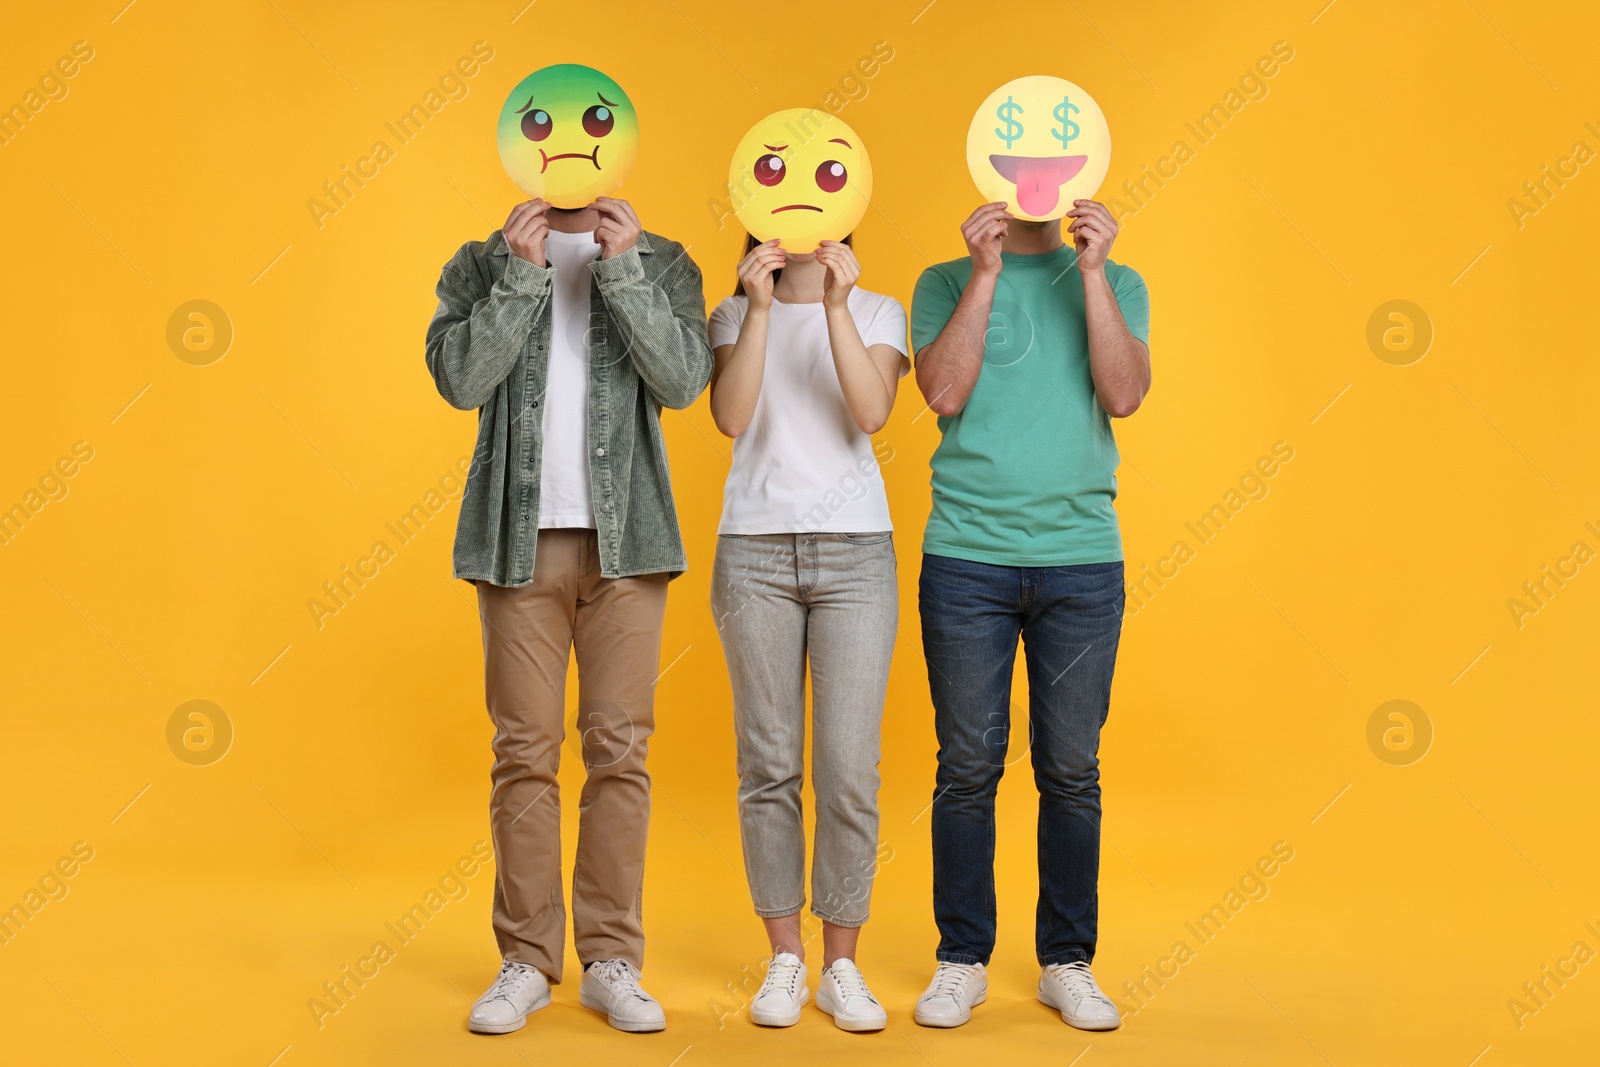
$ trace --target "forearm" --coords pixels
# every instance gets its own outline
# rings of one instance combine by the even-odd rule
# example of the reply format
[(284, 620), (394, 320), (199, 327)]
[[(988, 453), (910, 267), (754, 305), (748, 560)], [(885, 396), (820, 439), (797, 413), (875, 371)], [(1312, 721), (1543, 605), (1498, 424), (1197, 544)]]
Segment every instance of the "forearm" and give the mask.
[(442, 397), (453, 406), (466, 411), (483, 406), (512, 369), (526, 346), (528, 336), (550, 300), (550, 279), (552, 271), (511, 256), (504, 275), (486, 297), (475, 299), (469, 280), (461, 273), (447, 267), (435, 292), (441, 302), (426, 334), (426, 363)]
[(893, 404), (893, 397), (880, 370), (875, 364), (846, 305), (826, 308), (825, 315), (834, 364), (847, 407), (853, 420), (865, 434), (877, 433), (887, 421)]
[(736, 438), (744, 433), (753, 417), (763, 382), (770, 314), (768, 308), (750, 308), (745, 315), (735, 345), (715, 373), (711, 387), (710, 405), (714, 421), (720, 431), (730, 438)]
[(1134, 414), (1148, 392), (1151, 382), (1151, 366), (1148, 348), (1129, 331), (1113, 291), (1102, 268), (1083, 272), (1086, 318), (1091, 373), (1098, 401), (1110, 416), (1120, 418)]
[(985, 341), (998, 275), (974, 275), (967, 283), (953, 313), (935, 341), (917, 352), (916, 365), (917, 383), (930, 408), (940, 415), (956, 415), (963, 409), (976, 383), (983, 361)]

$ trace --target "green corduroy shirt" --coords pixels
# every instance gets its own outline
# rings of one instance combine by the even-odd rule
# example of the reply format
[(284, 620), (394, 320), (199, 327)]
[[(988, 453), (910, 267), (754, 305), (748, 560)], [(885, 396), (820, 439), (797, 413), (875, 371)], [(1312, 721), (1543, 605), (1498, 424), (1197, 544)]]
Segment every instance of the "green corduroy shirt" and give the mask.
[[(588, 453), (601, 571), (608, 578), (665, 572), (676, 578), (687, 566), (673, 501), (659, 413), (663, 406), (681, 410), (692, 404), (708, 384), (714, 362), (707, 336), (701, 273), (680, 244), (643, 231), (632, 250), (590, 264)], [(519, 587), (532, 581), (539, 519), (542, 416), (551, 337), (553, 271), (516, 257), (498, 229), (486, 240), (466, 243), (444, 267), (436, 289), (439, 305), (426, 333), (426, 364), (442, 397), (455, 408), (478, 411), (477, 442), (462, 503), (453, 554), (454, 577)]]

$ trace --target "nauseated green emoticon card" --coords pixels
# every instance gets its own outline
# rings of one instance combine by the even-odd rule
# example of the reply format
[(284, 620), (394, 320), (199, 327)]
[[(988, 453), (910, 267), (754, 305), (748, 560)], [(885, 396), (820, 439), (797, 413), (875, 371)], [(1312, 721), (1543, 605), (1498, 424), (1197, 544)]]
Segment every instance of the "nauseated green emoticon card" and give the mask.
[(502, 108), (497, 127), (498, 150), (507, 173), (524, 193), (564, 209), (582, 208), (620, 188), (638, 155), (639, 127), (636, 109), (616, 81), (602, 72), (583, 65), (561, 64), (543, 68), (527, 76), (514, 88)]

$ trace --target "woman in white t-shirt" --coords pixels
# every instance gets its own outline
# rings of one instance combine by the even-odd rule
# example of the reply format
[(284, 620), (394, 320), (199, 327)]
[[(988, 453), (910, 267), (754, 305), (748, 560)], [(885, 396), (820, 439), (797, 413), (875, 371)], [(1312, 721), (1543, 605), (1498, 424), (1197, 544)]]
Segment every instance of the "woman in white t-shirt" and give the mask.
[(805, 900), (805, 853), (801, 793), (804, 766), (806, 669), (809, 661), (813, 699), (813, 784), (817, 805), (811, 884), (812, 912), (822, 920), (824, 963), (816, 1001), (845, 1030), (880, 1030), (888, 1020), (856, 967), (856, 946), (879, 857), (877, 799), (880, 725), (898, 614), (896, 567), (888, 505), (870, 435), (883, 427), (892, 409), (900, 377), (908, 371), (905, 311), (896, 300), (855, 287), (861, 271), (848, 242), (826, 242), (813, 254), (792, 254), (750, 238), (738, 270), (739, 288), (710, 315), (709, 332), (715, 358), (710, 404), (717, 427), (734, 440), (712, 580), (712, 602), (732, 681), (740, 782), (738, 797), (744, 855), (754, 908), (765, 924), (773, 955), (764, 984), (749, 1006), (753, 1022), (771, 1026), (793, 1025), (808, 997), (800, 916)]

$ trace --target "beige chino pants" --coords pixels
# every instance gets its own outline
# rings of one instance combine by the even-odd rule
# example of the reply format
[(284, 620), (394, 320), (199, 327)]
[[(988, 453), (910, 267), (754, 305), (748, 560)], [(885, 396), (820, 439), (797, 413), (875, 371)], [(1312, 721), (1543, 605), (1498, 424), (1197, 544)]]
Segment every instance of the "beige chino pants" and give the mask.
[(640, 907), (650, 805), (650, 780), (645, 765), (648, 739), (654, 728), (653, 702), (668, 581), (667, 574), (611, 579), (601, 577), (594, 529), (539, 530), (533, 583), (516, 589), (477, 582), (484, 643), (487, 707), (495, 726), (490, 819), (497, 862), (493, 925), (504, 957), (534, 966), (554, 982), (562, 978), (566, 918), (562, 886), (558, 765), (565, 734), (565, 687), (569, 653), (575, 653), (579, 674), (579, 703), (574, 747), (581, 751), (587, 774), (579, 802), (579, 830), (572, 888), (574, 940), (582, 964), (619, 957), (642, 969), (644, 940)]

